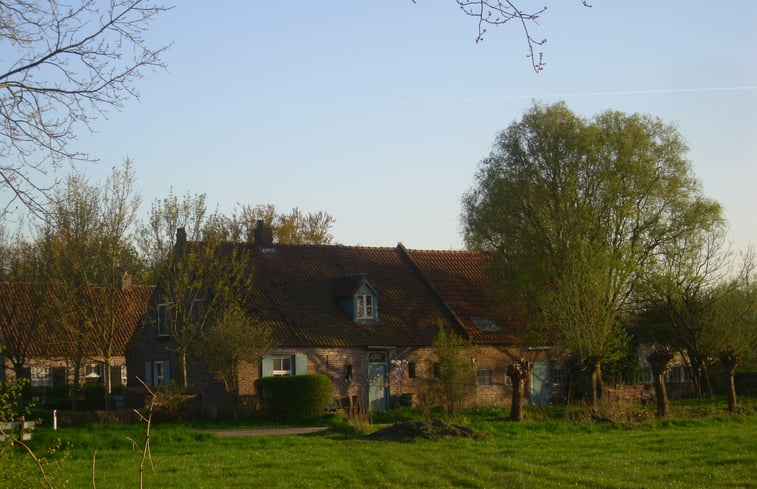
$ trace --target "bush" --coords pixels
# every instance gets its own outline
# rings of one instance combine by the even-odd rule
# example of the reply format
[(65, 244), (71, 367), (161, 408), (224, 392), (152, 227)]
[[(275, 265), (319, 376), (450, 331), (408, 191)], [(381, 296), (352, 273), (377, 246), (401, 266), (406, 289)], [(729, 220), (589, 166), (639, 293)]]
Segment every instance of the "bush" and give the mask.
[(331, 403), (333, 390), (331, 382), (327, 376), (320, 374), (306, 375), (279, 377), (267, 377), (258, 379), (255, 384), (263, 411), (272, 416), (290, 419), (297, 419), (322, 416), (325, 406)]

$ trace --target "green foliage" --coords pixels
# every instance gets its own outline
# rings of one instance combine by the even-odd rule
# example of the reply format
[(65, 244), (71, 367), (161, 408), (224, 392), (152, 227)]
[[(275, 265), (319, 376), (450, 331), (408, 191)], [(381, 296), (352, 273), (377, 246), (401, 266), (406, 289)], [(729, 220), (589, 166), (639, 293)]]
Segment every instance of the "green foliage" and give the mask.
[(473, 368), (468, 357), (464, 355), (465, 350), (471, 346), (469, 341), (449, 330), (444, 325), (440, 324), (435, 338), (432, 345), (432, 349), (434, 378), (429, 381), (427, 396), (431, 403), (443, 406), (447, 414), (451, 415), (463, 407), (471, 386), (470, 380), (473, 376)]
[(333, 392), (333, 387), (329, 378), (321, 374), (269, 377), (260, 378), (256, 382), (256, 390), (260, 396), (260, 400), (266, 412), (275, 417), (294, 419), (317, 417), (323, 414), (325, 406), (332, 402)]
[(0, 422), (11, 422), (30, 415), (31, 410), (34, 406), (25, 399), (24, 392), (26, 388), (30, 385), (30, 381), (24, 378), (20, 378), (15, 383), (0, 383)]
[(269, 351), (273, 344), (270, 330), (252, 319), (235, 301), (225, 307), (217, 322), (209, 327), (199, 339), (196, 346), (196, 353), (216, 379), (222, 382), (227, 393), (235, 396), (239, 394), (239, 368), (241, 362), (256, 364), (259, 360), (260, 356)]
[(626, 338), (621, 323), (638, 290), (640, 282), (656, 266), (655, 257), (691, 244), (679, 239), (716, 226), (723, 221), (719, 203), (706, 198), (684, 155), (687, 148), (676, 128), (650, 116), (607, 111), (587, 120), (577, 116), (563, 103), (534, 106), (497, 136), (492, 153), (480, 163), (475, 186), (463, 197), (464, 236), (469, 247), (494, 251), (496, 258), (493, 274), (500, 299), (514, 308), (513, 314), (521, 317), (548, 342), (565, 346), (593, 365), (592, 378), (596, 384), (603, 363), (616, 360), (622, 353)]
[[(658, 487), (675, 488), (752, 487), (757, 456), (753, 447), (757, 431), (757, 418), (753, 416), (722, 416), (724, 405), (720, 402), (720, 416), (701, 419), (675, 418), (666, 422), (650, 421), (633, 426), (582, 421), (575, 423), (552, 419), (514, 423), (502, 421), (502, 411), (461, 412), (476, 429), (489, 435), (479, 440), (449, 438), (403, 442), (376, 441), (347, 431), (301, 436), (220, 437), (201, 433), (191, 426), (162, 424), (152, 427), (151, 457), (154, 465), (145, 467), (145, 487), (186, 488), (189, 480), (193, 487), (247, 487), (251, 482), (264, 487), (375, 487), (604, 487), (623, 488)], [(53, 476), (54, 487), (91, 488), (92, 452), (97, 449), (97, 487), (120, 489), (138, 487), (136, 469), (140, 459), (130, 440), (139, 440), (144, 433), (137, 424), (67, 429), (35, 434), (34, 451), (46, 454), (46, 447), (59, 437), (63, 446), (71, 446), (67, 460)], [(18, 484), (0, 476), (0, 488), (38, 487), (34, 481)], [(11, 458), (0, 461), (0, 471), (13, 466), (25, 455), (15, 450)], [(528, 408), (527, 418), (536, 419)], [(389, 453), (393, 462), (385, 463)]]

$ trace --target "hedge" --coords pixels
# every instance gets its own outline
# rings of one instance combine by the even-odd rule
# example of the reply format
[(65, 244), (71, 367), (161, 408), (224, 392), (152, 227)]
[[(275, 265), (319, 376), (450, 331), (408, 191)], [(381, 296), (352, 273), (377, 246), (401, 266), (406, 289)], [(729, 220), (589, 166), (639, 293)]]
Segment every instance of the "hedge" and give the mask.
[(322, 415), (326, 406), (332, 402), (333, 389), (330, 379), (324, 374), (309, 374), (306, 375), (270, 377), (259, 378), (255, 383), (261, 405), (263, 411), (273, 416), (291, 419), (314, 417)]

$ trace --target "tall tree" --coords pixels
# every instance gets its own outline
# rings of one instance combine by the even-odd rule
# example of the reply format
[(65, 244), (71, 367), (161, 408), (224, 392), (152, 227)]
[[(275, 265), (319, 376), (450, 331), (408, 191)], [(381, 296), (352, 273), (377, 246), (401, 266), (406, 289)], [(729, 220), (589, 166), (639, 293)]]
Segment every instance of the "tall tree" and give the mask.
[(737, 397), (735, 381), (735, 374), (738, 367), (749, 365), (757, 356), (757, 293), (754, 282), (755, 265), (753, 252), (749, 251), (744, 257), (742, 266), (738, 274), (730, 282), (719, 285), (717, 294), (720, 298), (709, 318), (711, 344), (719, 359), (724, 372), (729, 412), (734, 413), (737, 409)]
[(608, 111), (589, 119), (578, 118), (563, 102), (550, 105), (535, 105), (497, 137), (492, 153), (481, 162), (474, 187), (463, 196), (463, 220), (465, 240), (469, 248), (494, 250), (498, 288), (503, 297), (522, 309), (536, 329), (549, 333), (549, 339), (573, 350), (586, 365), (592, 376), (591, 402), (595, 406), (601, 381), (601, 364), (616, 357), (625, 340), (621, 325), (634, 290), (655, 252), (682, 232), (710, 222), (709, 215), (721, 213), (719, 205), (705, 198), (685, 156), (686, 147), (675, 128), (649, 116)]
[(228, 243), (224, 226), (225, 218), (216, 213), (208, 213), (204, 195), (185, 195), (183, 199), (171, 194), (165, 199), (156, 201), (153, 206), (147, 224), (142, 227), (140, 238), (141, 246), (153, 268), (158, 287), (159, 316), (167, 322), (163, 325), (171, 341), (170, 347), (179, 357), (180, 384), (184, 387), (189, 387), (189, 358), (209, 325), (219, 318), (226, 305), (248, 292), (252, 281), (252, 271), (249, 254), (245, 252), (245, 245)]
[(0, 156), (3, 160), (0, 170), (0, 185), (11, 190), (17, 199), (32, 210), (39, 213), (43, 204), (40, 193), (46, 194), (50, 187), (40, 183), (42, 176), (65, 162), (92, 160), (87, 154), (71, 149), (70, 143), (75, 140), (79, 129), (88, 129), (92, 121), (110, 109), (121, 109), (129, 98), (137, 96), (134, 84), (146, 71), (164, 67), (161, 57), (168, 46), (153, 48), (148, 45), (144, 36), (151, 23), (167, 7), (141, 0), (114, 0), (107, 2), (85, 0), (73, 3), (55, 0), (3, 0), (1, 4), (0, 41), (3, 45), (4, 72), (0, 72)]
[(646, 341), (681, 352), (689, 361), (698, 393), (713, 394), (709, 373), (712, 357), (718, 353), (713, 351), (711, 322), (718, 303), (724, 296), (725, 290), (722, 286), (726, 283), (731, 272), (729, 264), (729, 253), (726, 247), (724, 222), (716, 215), (716, 219), (705, 228), (689, 233), (682, 233), (663, 247), (652, 259), (648, 272), (642, 277), (639, 295), (642, 302), (640, 327), (638, 332)]
[[(55, 297), (56, 306), (59, 310), (56, 341), (70, 360), (77, 376), (83, 362), (90, 356), (98, 357), (104, 363), (103, 374), (106, 396), (112, 391), (111, 368), (116, 338), (120, 325), (117, 319), (124, 304), (120, 299), (125, 276), (138, 275), (143, 267), (132, 242), (136, 216), (141, 200), (135, 188), (135, 179), (130, 161), (126, 159), (122, 168), (115, 167), (104, 185), (91, 185), (82, 174), (74, 173), (68, 179), (65, 186), (56, 192), (53, 199), (53, 211), (41, 231), (45, 257), (48, 261), (48, 282), (57, 285)], [(78, 389), (78, 376), (73, 385)]]

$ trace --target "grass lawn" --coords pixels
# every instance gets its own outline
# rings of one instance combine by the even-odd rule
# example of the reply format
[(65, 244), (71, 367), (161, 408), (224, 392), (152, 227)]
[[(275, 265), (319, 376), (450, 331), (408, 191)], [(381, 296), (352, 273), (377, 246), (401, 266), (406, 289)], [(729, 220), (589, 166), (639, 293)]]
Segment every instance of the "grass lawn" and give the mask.
[[(517, 424), (482, 416), (463, 420), (487, 435), (479, 439), (457, 439), (393, 441), (370, 439), (337, 429), (313, 435), (222, 438), (200, 432), (192, 426), (153, 425), (151, 440), (152, 467), (148, 461), (144, 474), (145, 488), (179, 488), (296, 487), (300, 488), (349, 487), (394, 488), (438, 487), (501, 488), (519, 487), (534, 488), (573, 487), (610, 488), (757, 488), (757, 415), (714, 417), (649, 421), (632, 425), (535, 421)], [(96, 449), (96, 485), (97, 489), (139, 488), (140, 450), (131, 440), (141, 441), (145, 435), (141, 425), (107, 425), (88, 428), (67, 428), (55, 433), (43, 427), (34, 435), (33, 445), (38, 454), (46, 458), (46, 466), (55, 488), (92, 488), (92, 453)], [(0, 488), (45, 487), (40, 480), (25, 476), (35, 473), (30, 458), (5, 454), (0, 469)], [(59, 437), (61, 445), (53, 454), (46, 450)]]

